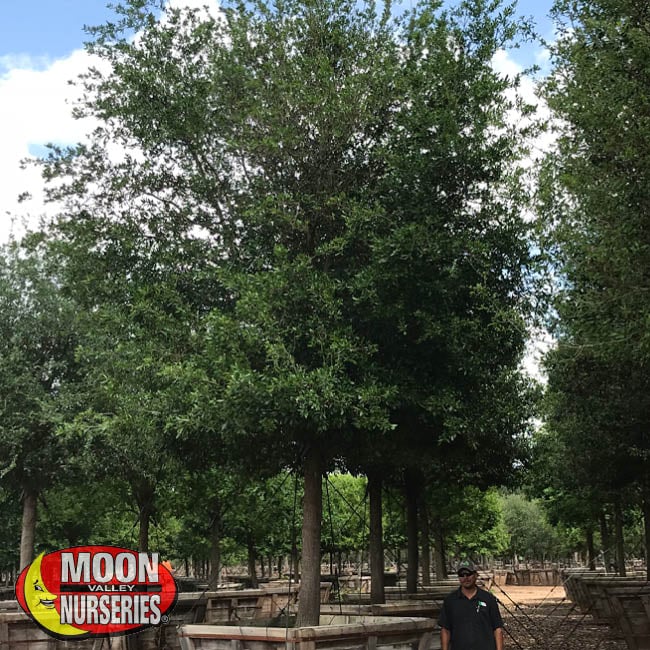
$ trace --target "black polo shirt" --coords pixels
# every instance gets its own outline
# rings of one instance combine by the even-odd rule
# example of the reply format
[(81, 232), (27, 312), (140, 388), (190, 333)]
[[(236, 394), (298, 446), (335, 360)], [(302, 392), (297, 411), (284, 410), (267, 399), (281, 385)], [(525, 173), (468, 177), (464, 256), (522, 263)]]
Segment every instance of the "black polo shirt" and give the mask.
[(438, 624), (451, 632), (451, 650), (495, 650), (494, 630), (504, 625), (499, 610), (496, 598), (488, 592), (479, 588), (472, 599), (465, 598), (460, 587), (445, 597), (438, 622)]

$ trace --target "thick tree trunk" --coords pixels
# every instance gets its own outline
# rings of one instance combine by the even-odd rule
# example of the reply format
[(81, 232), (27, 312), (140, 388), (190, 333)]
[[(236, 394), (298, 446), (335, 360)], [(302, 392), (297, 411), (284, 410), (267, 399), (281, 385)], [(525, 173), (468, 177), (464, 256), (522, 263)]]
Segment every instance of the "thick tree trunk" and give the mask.
[(427, 515), (426, 508), (422, 507), (419, 513), (421, 540), (421, 562), (422, 582), (423, 586), (430, 586), (431, 582), (430, 549), (430, 538), (428, 517)]
[(610, 533), (605, 511), (601, 508), (599, 515), (599, 519), (601, 538), (605, 567), (607, 572), (611, 571), (612, 565), (612, 550)]
[(322, 468), (320, 456), (316, 450), (311, 449), (306, 456), (304, 470), (304, 494), (303, 509), (301, 577), (300, 584), (300, 595), (296, 627), (318, 625), (320, 612), (320, 546), (322, 507)]
[(617, 569), (619, 576), (626, 577), (624, 539), (623, 530), (623, 519), (620, 501), (617, 498), (614, 505), (615, 525), (616, 559)]
[(588, 557), (588, 566), (590, 570), (595, 570), (596, 568), (595, 554), (594, 539), (593, 529), (590, 527), (588, 527), (585, 532), (587, 549)]
[(209, 589), (217, 589), (221, 582), (220, 576), (221, 570), (221, 515), (217, 512), (213, 517), (210, 528), (210, 572), (208, 580)]
[(448, 578), (446, 562), (446, 554), (444, 542), (444, 536), (442, 526), (437, 516), (434, 521), (435, 532), (434, 533), (434, 550), (435, 570), (436, 580), (443, 580)]
[(250, 578), (251, 584), (251, 588), (258, 588), (259, 585), (257, 576), (256, 565), (257, 558), (256, 553), (255, 547), (251, 538), (249, 537), (247, 540), (247, 549), (248, 571)]
[(417, 482), (411, 471), (407, 470), (405, 474), (405, 490), (407, 517), (407, 580), (406, 593), (417, 593), (417, 584), (419, 563), (418, 558), (418, 511), (417, 507), (418, 499), (418, 487)]
[(36, 492), (25, 490), (23, 497), (23, 506), (21, 536), (20, 549), (20, 571), (28, 565), (34, 560), (35, 536), (35, 532), (37, 517), (37, 496)]
[(138, 523), (139, 523), (138, 544), (138, 550), (143, 553), (149, 553), (149, 533), (150, 523), (154, 510), (155, 489), (146, 481), (141, 481), (132, 485), (134, 499), (138, 506), (139, 510)]
[(383, 524), (382, 519), (382, 479), (378, 473), (372, 472), (368, 474), (368, 488), (370, 515), (370, 537), (369, 541), (370, 553), (371, 593), (371, 604), (377, 604), (385, 603), (384, 574)]

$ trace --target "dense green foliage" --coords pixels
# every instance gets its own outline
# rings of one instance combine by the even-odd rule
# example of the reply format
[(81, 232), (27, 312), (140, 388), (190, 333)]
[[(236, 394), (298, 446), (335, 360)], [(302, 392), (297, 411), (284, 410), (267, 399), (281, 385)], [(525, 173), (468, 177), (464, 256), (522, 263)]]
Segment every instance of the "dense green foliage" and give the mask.
[[(527, 134), (510, 115), (530, 108), (510, 100), (518, 82), (494, 72), (493, 56), (528, 33), (498, 1), (468, 0), (447, 11), (428, 1), (397, 17), (393, 7), (341, 0), (228, 3), (216, 14), (168, 8), (160, 21), (158, 2), (131, 0), (113, 22), (93, 30), (89, 50), (104, 62), (81, 80), (85, 98), (76, 110), (99, 121), (88, 145), (53, 149), (42, 165), (50, 198), (61, 210), (47, 231), (3, 252), (0, 274), (2, 424), (1, 510), (9, 541), (17, 535), (21, 492), (41, 495), (37, 547), (102, 541), (153, 548), (216, 581), (222, 564), (287, 568), (302, 551), (302, 573), (318, 579), (321, 559), (336, 564), (366, 552), (370, 533), (366, 475), (382, 477), (385, 554), (397, 565), (414, 535), (411, 514), (417, 510), (421, 548), (433, 548), (444, 566), (462, 555), (520, 561), (565, 558), (573, 551), (607, 557), (628, 535), (629, 549), (640, 552), (639, 512), (650, 521), (648, 347), (648, 94), (650, 42), (646, 7), (626, 0), (557, 1), (555, 11), (561, 30), (542, 91), (555, 116), (558, 140), (540, 167), (538, 207), (541, 242), (556, 290), (551, 310), (557, 344), (548, 355), (544, 425), (536, 432), (534, 461), (528, 465), (534, 394), (520, 367), (530, 306), (531, 245), (522, 162)], [(496, 486), (513, 486), (524, 474), (527, 493), (499, 493)], [(8, 550), (0, 560), (9, 567), (17, 558)]]
[[(463, 480), (481, 487), (509, 480), (526, 453), (523, 441), (530, 417), (528, 388), (518, 368), (524, 346), (527, 299), (523, 283), (530, 259), (518, 162), (524, 154), (524, 133), (506, 118), (513, 105), (507, 94), (518, 82), (497, 74), (490, 63), (496, 52), (522, 37), (522, 28), (498, 2), (468, 1), (445, 13), (434, 1), (395, 18), (388, 4), (380, 15), (374, 5), (338, 0), (317, 3), (289, 1), (226, 4), (216, 18), (199, 11), (168, 9), (159, 21), (155, 3), (133, 1), (120, 8), (120, 19), (96, 29), (88, 49), (105, 63), (84, 77), (85, 100), (76, 110), (99, 120), (89, 145), (53, 150), (43, 167), (51, 199), (62, 207), (43, 244), (59, 269), (62, 294), (78, 305), (79, 342), (75, 354), (85, 381), (76, 398), (84, 406), (61, 425), (62, 438), (74, 444), (79, 468), (100, 478), (112, 478), (130, 497), (138, 522), (140, 549), (149, 547), (149, 528), (171, 503), (189, 510), (174, 519), (209, 540), (211, 562), (217, 567), (222, 543), (228, 535), (252, 555), (271, 552), (262, 541), (278, 519), (261, 507), (272, 476), (291, 468), (303, 473), (303, 606), (319, 576), (322, 473), (336, 467), (373, 468), (389, 453), (397, 474), (427, 462), (447, 472), (455, 459), (469, 457)], [(339, 527), (340, 544), (359, 546), (359, 531)], [(196, 482), (205, 498), (183, 498)], [(231, 500), (236, 498), (244, 512), (233, 516)]]
[[(547, 451), (556, 443), (563, 461), (555, 465), (555, 501), (579, 498), (588, 506), (581, 512), (569, 503), (559, 506), (566, 518), (587, 529), (605, 526), (609, 515), (615, 519), (620, 537), (624, 507), (645, 504), (647, 522), (649, 513), (648, 454), (648, 365), (647, 326), (650, 304), (647, 291), (648, 242), (648, 114), (647, 84), (650, 72), (647, 61), (649, 17), (645, 6), (623, 0), (555, 3), (560, 35), (552, 50), (553, 69), (544, 86), (545, 97), (558, 119), (558, 142), (545, 162), (541, 178), (541, 208), (557, 274), (560, 278), (556, 304), (558, 346), (548, 356), (548, 421), (551, 431), (542, 442)], [(618, 566), (622, 566), (622, 539), (618, 539)]]

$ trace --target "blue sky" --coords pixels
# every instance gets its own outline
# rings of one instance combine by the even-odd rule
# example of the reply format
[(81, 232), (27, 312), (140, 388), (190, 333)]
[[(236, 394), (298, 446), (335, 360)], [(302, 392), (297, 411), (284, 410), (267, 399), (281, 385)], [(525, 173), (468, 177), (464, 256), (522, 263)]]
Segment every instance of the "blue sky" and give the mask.
[(7, 0), (3, 4), (3, 16), (0, 22), (0, 56), (29, 54), (31, 57), (52, 59), (62, 57), (81, 46), (85, 37), (82, 26), (102, 23), (113, 14), (107, 7), (105, 0)]
[[(68, 83), (88, 68), (91, 62), (82, 45), (88, 38), (83, 26), (101, 24), (113, 16), (113, 11), (107, 7), (107, 0), (1, 0), (3, 13), (0, 24), (0, 173), (0, 241), (5, 240), (10, 232), (20, 234), (22, 220), (33, 224), (36, 215), (48, 214), (48, 207), (43, 204), (40, 177), (34, 168), (20, 169), (20, 160), (44, 154), (44, 144), (51, 142), (68, 144), (83, 141), (94, 125), (71, 120), (71, 109), (79, 92)], [(552, 27), (548, 14), (553, 0), (519, 0), (518, 14), (532, 17), (541, 36), (552, 39)], [(501, 70), (509, 73), (542, 61), (540, 45), (528, 45), (508, 53), (500, 62)], [(202, 6), (206, 4), (216, 4), (217, 0), (168, 0), (177, 5)], [(418, 0), (394, 0), (397, 10), (411, 8)], [(26, 203), (17, 203), (17, 197), (20, 192), (29, 192), (33, 198)], [(445, 0), (445, 4), (453, 4), (458, 0)]]
[[(63, 57), (81, 46), (86, 38), (83, 27), (102, 23), (113, 15), (105, 0), (4, 0), (3, 5), (3, 15), (0, 24), (0, 57), (29, 55), (32, 59), (45, 61)], [(518, 11), (522, 15), (533, 16), (542, 36), (549, 37), (552, 32), (552, 27), (547, 15), (551, 5), (551, 0), (520, 0), (517, 5)]]

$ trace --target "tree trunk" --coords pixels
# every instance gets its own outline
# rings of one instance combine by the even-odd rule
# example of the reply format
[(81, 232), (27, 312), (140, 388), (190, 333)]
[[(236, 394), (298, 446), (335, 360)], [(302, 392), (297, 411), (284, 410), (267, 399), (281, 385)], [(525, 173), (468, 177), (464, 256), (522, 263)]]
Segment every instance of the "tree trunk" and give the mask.
[(210, 528), (210, 572), (208, 582), (209, 588), (213, 590), (217, 588), (221, 582), (220, 576), (221, 570), (221, 517), (218, 511), (213, 517)]
[(151, 511), (149, 507), (145, 505), (140, 508), (139, 515), (139, 527), (138, 548), (139, 552), (148, 553), (149, 549), (148, 545)]
[(645, 546), (646, 580), (650, 581), (650, 492), (646, 483), (644, 486), (643, 503), (644, 532)]
[(434, 548), (435, 570), (436, 580), (443, 580), (448, 578), (446, 562), (446, 554), (444, 542), (444, 536), (442, 526), (437, 516), (434, 521), (435, 530), (434, 535)]
[(320, 544), (322, 509), (322, 467), (319, 453), (314, 449), (310, 449), (305, 460), (304, 471), (304, 493), (303, 510), (301, 575), (299, 600), (296, 627), (318, 625), (320, 612)]
[(426, 508), (422, 507), (419, 514), (421, 539), (421, 560), (422, 582), (423, 586), (430, 586), (431, 582), (430, 549), (430, 545), (429, 538), (430, 538), (428, 516), (426, 510)]
[(412, 474), (412, 470), (407, 470), (405, 474), (405, 490), (407, 517), (407, 580), (406, 593), (417, 593), (417, 584), (419, 563), (418, 558), (418, 513), (417, 509), (418, 495), (417, 482)]
[(251, 537), (249, 536), (247, 540), (247, 551), (248, 571), (250, 578), (251, 584), (251, 588), (258, 588), (259, 585), (257, 576), (256, 565), (257, 560), (255, 547)]
[(601, 509), (599, 515), (600, 530), (603, 549), (603, 553), (605, 566), (607, 572), (611, 572), (612, 566), (611, 537), (609, 531), (609, 527), (604, 509)]
[(617, 497), (614, 504), (615, 526), (616, 555), (617, 569), (619, 576), (626, 577), (624, 540), (623, 531), (623, 519), (620, 501)]
[(588, 558), (587, 558), (589, 570), (596, 570), (595, 551), (593, 530), (590, 525), (585, 532), (587, 549)]
[(155, 489), (145, 480), (132, 485), (134, 499), (139, 509), (138, 524), (139, 522), (138, 545), (139, 552), (145, 553), (149, 553), (149, 531), (151, 518), (154, 511), (154, 505)]
[(20, 571), (28, 565), (34, 560), (35, 532), (37, 517), (37, 496), (36, 492), (25, 490), (23, 497), (23, 506), (21, 536), (20, 549)]
[(370, 515), (370, 537), (369, 541), (371, 582), (371, 604), (377, 604), (385, 603), (384, 574), (383, 524), (382, 519), (382, 480), (380, 474), (372, 472), (368, 474), (368, 488)]

